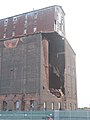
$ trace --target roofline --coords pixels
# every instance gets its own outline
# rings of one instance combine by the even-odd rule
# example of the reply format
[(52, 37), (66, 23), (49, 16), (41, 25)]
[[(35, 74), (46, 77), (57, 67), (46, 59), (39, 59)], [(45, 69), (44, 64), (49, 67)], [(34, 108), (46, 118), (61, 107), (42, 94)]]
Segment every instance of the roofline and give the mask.
[(47, 9), (51, 7), (56, 7), (56, 6), (60, 7), (64, 14), (65, 16), (65, 13), (62, 7), (63, 6), (56, 5), (52, 5), (54, 6), (50, 6), (39, 9), (30, 11), (29, 12), (25, 12), (20, 14), (12, 15), (14, 16), (7, 17), (0, 19), (0, 21), (6, 19), (7, 19), (18, 16), (25, 14), (32, 13), (33, 12), (42, 11), (43, 9)]
[(71, 46), (67, 39), (65, 37), (65, 39), (72, 50), (75, 55), (76, 55), (75, 51), (74, 50)]

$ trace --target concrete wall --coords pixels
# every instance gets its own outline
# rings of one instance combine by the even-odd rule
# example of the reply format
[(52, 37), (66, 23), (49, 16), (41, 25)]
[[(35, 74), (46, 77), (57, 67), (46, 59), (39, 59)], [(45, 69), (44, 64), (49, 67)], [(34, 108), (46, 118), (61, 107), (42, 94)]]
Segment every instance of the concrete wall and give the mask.
[[(3, 102), (5, 101), (7, 104), (7, 110), (16, 110), (15, 106), (17, 101), (19, 101), (19, 110), (27, 110), (27, 111), (31, 109), (37, 110), (41, 110), (62, 109), (76, 109), (77, 105), (76, 80), (76, 73), (75, 68), (76, 70), (75, 61), (75, 55), (67, 41), (66, 43), (59, 34), (55, 33), (49, 33), (43, 34), (39, 33), (41, 34), (35, 34), (31, 36), (29, 36), (18, 38), (13, 39), (5, 41), (0, 41), (0, 110), (3, 110)], [(69, 70), (68, 71), (69, 67), (73, 69), (74, 73), (71, 69), (71, 73)], [(33, 108), (31, 108), (31, 102), (33, 102)], [(53, 71), (51, 71), (51, 66), (53, 69)], [(53, 88), (53, 92), (52, 93), (51, 88)], [(52, 76), (56, 76), (56, 78), (54, 77)]]
[(3, 41), (0, 42), (3, 45), (0, 45), (1, 52), (0, 50), (1, 56), (1, 63), (0, 61), (1, 68), (0, 73), (1, 71), (0, 78), (0, 94), (6, 94), (27, 93), (38, 93), (40, 88), (39, 89), (40, 72), (40, 39), (41, 39), (39, 34), (37, 35), (29, 36), (27, 37), (19, 38), (19, 41), (16, 47), (14, 48), (6, 48)]
[(74, 51), (66, 39), (65, 41), (65, 92), (67, 107), (67, 109), (76, 109), (77, 107), (77, 90), (76, 75), (76, 55)]

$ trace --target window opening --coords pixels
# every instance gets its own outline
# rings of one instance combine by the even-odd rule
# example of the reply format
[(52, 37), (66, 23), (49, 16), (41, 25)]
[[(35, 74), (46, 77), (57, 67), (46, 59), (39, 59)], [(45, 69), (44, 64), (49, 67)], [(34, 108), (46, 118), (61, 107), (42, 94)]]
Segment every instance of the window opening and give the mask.
[(61, 110), (61, 103), (58, 103), (58, 110)]
[(34, 100), (30, 100), (30, 110), (34, 110)]
[(6, 111), (7, 109), (7, 102), (5, 101), (3, 101), (3, 111)]
[(22, 108), (21, 108), (23, 112), (25, 109), (25, 101), (23, 99), (22, 104)]
[(8, 28), (4, 27), (4, 33), (6, 33), (7, 29)]
[(4, 26), (7, 26), (8, 22), (8, 19), (5, 19), (4, 22)]
[(3, 38), (6, 38), (6, 33), (4, 33)]
[(37, 30), (37, 26), (35, 26), (34, 25), (33, 32), (36, 32)]
[(54, 101), (52, 104), (52, 110), (54, 110)]
[(17, 18), (18, 17), (13, 17), (13, 24), (16, 24)]
[(47, 108), (47, 102), (44, 102), (44, 110), (48, 109)]
[(12, 36), (15, 36), (15, 31), (13, 31), (12, 34)]
[(19, 110), (19, 105), (20, 107), (18, 99), (14, 104), (15, 108), (15, 110)]
[(38, 13), (35, 13), (34, 15), (34, 19), (37, 19)]
[(24, 34), (27, 34), (27, 29), (24, 29)]

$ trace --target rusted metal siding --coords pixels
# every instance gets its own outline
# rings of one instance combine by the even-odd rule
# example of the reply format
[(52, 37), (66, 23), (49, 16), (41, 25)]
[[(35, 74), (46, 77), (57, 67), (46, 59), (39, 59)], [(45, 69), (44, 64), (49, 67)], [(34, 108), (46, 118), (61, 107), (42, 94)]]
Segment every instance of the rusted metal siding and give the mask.
[(64, 20), (63, 22), (64, 17), (64, 13), (60, 6), (53, 6), (45, 8), (39, 10), (33, 11), (19, 15), (7, 18), (0, 20), (0, 39), (7, 39), (15, 37), (23, 36), (35, 33), (42, 32), (42, 33), (45, 32), (50, 32), (55, 31), (59, 33), (61, 34), (59, 35), (64, 35)]
[(39, 26), (37, 26), (38, 28), (37, 27), (38, 31), (45, 32), (49, 31), (47, 32), (52, 31), (54, 31), (54, 15), (55, 13), (54, 10), (55, 12), (54, 8), (47, 8), (49, 9), (45, 9), (43, 12), (43, 10), (39, 12), (38, 13), (37, 25)]
[(33, 32), (34, 27), (32, 26), (34, 26), (33, 23), (33, 13), (28, 13), (27, 16), (27, 34), (31, 34), (35, 32)]
[[(8, 25), (4, 26), (4, 32), (6, 33), (6, 37), (9, 38), (11, 37), (14, 30), (13, 29), (13, 18), (12, 17), (8, 19), (7, 24)], [(6, 28), (6, 32), (5, 30)]]
[(15, 27), (16, 31), (15, 29), (15, 35), (18, 36), (23, 35), (24, 31), (24, 25), (25, 19), (25, 15), (21, 15), (16, 18), (16, 20), (17, 18)]
[(2, 39), (4, 35), (4, 21), (2, 20), (0, 20), (0, 39)]

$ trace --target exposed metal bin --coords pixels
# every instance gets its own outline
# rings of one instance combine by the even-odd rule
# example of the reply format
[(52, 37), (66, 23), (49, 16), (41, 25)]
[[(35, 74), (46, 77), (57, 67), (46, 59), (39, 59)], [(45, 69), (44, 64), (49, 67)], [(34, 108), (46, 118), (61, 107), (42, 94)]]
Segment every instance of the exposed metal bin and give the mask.
[(66, 35), (65, 34), (64, 21), (64, 16), (65, 14), (61, 6), (49, 6), (51, 7), (47, 7), (42, 9), (36, 10), (22, 14), (14, 16), (0, 20), (0, 39), (9, 39), (15, 37), (23, 36), (35, 33), (42, 32), (42, 33), (45, 32), (51, 32), (55, 31), (61, 35), (62, 36)]

